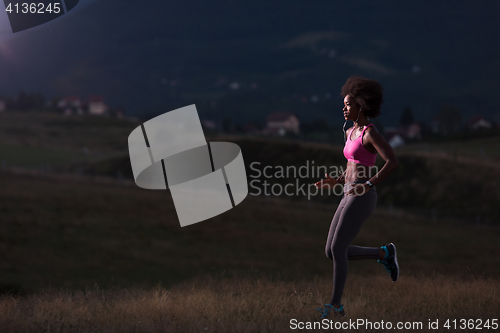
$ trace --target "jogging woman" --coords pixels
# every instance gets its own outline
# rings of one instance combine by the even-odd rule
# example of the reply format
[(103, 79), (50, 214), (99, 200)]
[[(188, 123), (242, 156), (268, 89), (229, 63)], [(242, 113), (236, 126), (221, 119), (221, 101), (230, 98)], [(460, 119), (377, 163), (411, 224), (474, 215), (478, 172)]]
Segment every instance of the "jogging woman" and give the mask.
[[(346, 171), (337, 179), (329, 177), (315, 184), (319, 188), (331, 188), (339, 183), (344, 182), (344, 193), (332, 220), (326, 244), (326, 256), (333, 261), (333, 291), (330, 303), (319, 309), (322, 318), (326, 317), (330, 311), (344, 318), (345, 314), (341, 300), (348, 270), (348, 260), (367, 259), (376, 259), (383, 264), (394, 283), (399, 277), (399, 269), (395, 244), (390, 243), (381, 247), (363, 247), (350, 245), (364, 223), (372, 213), (376, 205), (377, 199), (377, 193), (375, 185), (379, 183), (398, 167), (399, 163), (392, 148), (369, 120), (380, 115), (380, 108), (383, 101), (383, 88), (377, 81), (365, 78), (351, 76), (342, 87), (341, 94), (344, 98), (343, 114), (346, 122), (351, 119), (355, 125), (347, 130), (347, 136), (344, 129), (345, 140), (344, 155), (348, 161)], [(385, 161), (384, 165), (376, 174), (373, 167), (376, 160), (377, 152)]]

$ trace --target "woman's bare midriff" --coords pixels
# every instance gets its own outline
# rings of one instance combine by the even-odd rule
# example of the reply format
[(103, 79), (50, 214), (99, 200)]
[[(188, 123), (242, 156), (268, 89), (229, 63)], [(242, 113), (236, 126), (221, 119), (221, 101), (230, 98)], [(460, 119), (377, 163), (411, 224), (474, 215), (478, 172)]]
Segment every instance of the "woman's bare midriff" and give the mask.
[(344, 178), (345, 178), (345, 184), (353, 182), (357, 180), (368, 180), (374, 176), (377, 170), (375, 166), (372, 167), (357, 163), (352, 161), (348, 161)]

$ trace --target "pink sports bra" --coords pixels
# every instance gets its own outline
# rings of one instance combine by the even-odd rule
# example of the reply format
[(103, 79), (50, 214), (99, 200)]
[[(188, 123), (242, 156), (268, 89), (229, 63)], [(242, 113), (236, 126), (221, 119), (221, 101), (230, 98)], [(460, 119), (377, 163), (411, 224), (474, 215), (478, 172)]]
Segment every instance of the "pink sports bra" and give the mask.
[(348, 161), (352, 161), (356, 163), (365, 165), (370, 166), (374, 166), (375, 164), (377, 153), (374, 154), (368, 151), (362, 144), (362, 139), (364, 132), (368, 127), (374, 125), (369, 123), (365, 128), (359, 136), (359, 137), (352, 141), (350, 139), (353, 129), (349, 134), (343, 150), (344, 155)]

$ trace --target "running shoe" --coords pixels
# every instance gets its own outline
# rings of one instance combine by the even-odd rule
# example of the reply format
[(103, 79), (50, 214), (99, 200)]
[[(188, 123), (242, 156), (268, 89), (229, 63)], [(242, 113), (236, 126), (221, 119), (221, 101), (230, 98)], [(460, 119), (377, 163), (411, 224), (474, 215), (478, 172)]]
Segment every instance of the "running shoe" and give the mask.
[(399, 264), (398, 266), (396, 247), (393, 243), (388, 243), (390, 244), (384, 245), (381, 247), (386, 253), (386, 257), (382, 260), (378, 259), (378, 262), (384, 265), (385, 268), (387, 273), (391, 278), (393, 282), (397, 281), (399, 277)]
[(346, 315), (342, 304), (340, 304), (340, 306), (338, 309), (334, 307), (330, 304), (325, 304), (325, 308), (318, 308), (316, 311), (320, 312), (321, 314), (320, 318), (322, 319), (327, 317), (329, 313), (329, 312), (333, 312), (334, 314), (339, 316), (342, 317), (346, 317)]

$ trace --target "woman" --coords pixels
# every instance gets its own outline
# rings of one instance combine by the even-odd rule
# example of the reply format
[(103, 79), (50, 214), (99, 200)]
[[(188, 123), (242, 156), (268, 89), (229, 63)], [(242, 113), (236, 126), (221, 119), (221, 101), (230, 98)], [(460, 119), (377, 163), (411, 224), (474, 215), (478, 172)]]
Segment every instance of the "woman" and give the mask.
[[(344, 318), (345, 314), (342, 303), (340, 303), (347, 275), (348, 265), (348, 260), (365, 259), (376, 259), (384, 265), (393, 282), (399, 278), (399, 269), (395, 244), (391, 243), (379, 248), (362, 247), (350, 245), (366, 219), (371, 215), (376, 205), (377, 193), (375, 185), (379, 183), (398, 167), (399, 163), (391, 147), (368, 119), (381, 115), (380, 108), (383, 101), (383, 88), (377, 81), (366, 78), (351, 76), (342, 87), (341, 94), (344, 98), (344, 106), (343, 110), (345, 121), (352, 120), (355, 125), (348, 130), (344, 150), (344, 155), (348, 160), (346, 170), (339, 178), (335, 179), (326, 175), (326, 179), (314, 184), (319, 188), (330, 188), (344, 181), (344, 194), (332, 220), (325, 249), (327, 257), (334, 262), (333, 285), (333, 293), (330, 303), (325, 305), (324, 309), (318, 309), (322, 314), (322, 318), (326, 317), (330, 311)], [(375, 174), (373, 167), (375, 163), (377, 152), (385, 161), (384, 166)]]

